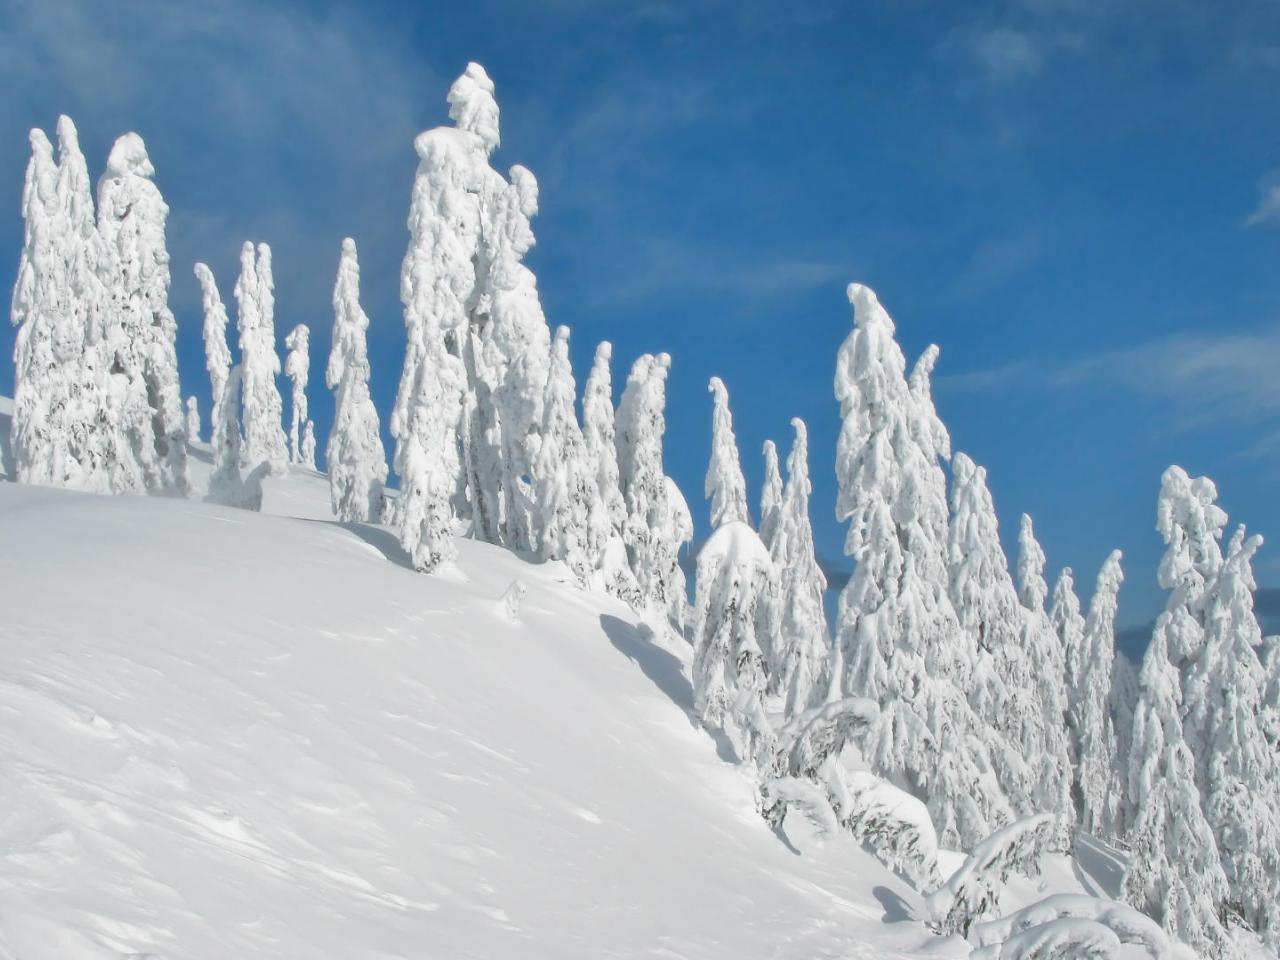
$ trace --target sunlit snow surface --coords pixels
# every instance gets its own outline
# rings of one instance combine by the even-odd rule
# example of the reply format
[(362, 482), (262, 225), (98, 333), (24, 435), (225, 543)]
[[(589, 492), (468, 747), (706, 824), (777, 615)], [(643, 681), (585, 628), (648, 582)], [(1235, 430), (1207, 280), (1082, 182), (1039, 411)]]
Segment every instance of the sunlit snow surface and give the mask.
[[(819, 844), (798, 823), (780, 838), (756, 815), (748, 782), (689, 719), (687, 653), (645, 640), (624, 605), (571, 587), (560, 564), (535, 565), (495, 547), (463, 541), (458, 569), (431, 578), (414, 573), (388, 530), (329, 521), (324, 478), (305, 472), (268, 483), (265, 510), (294, 516), (259, 515), (186, 500), (89, 496), (0, 482), (0, 958), (514, 958), (518, 957), (821, 958), (967, 955), (965, 944), (927, 932), (918, 895), (845, 838)], [(1022, 883), (1003, 904), (1010, 911), (1049, 890), (1095, 890), (1095, 883), (1059, 860), (1042, 883)], [(497, 602), (516, 578), (529, 587), (515, 624), (503, 618)]]

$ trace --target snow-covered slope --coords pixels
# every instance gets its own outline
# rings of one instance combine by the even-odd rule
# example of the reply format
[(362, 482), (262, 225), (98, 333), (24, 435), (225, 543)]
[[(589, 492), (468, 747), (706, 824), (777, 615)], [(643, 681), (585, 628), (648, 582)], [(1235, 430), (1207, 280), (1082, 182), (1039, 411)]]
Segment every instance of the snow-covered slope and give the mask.
[[(574, 589), (560, 564), (534, 565), (496, 547), (464, 541), (456, 574), (415, 575), (391, 533), (377, 527), (247, 513), (191, 501), (96, 497), (0, 482), (0, 958), (99, 958), (686, 957), (690, 958), (964, 956), (965, 945), (927, 932), (918, 895), (844, 837), (819, 843), (798, 824), (780, 838), (756, 815), (749, 784), (691, 719), (686, 653), (657, 646), (618, 602)], [(307, 514), (328, 496), (322, 477), (306, 472), (272, 484), (266, 504)], [(516, 624), (504, 619), (497, 601), (517, 578), (528, 586)], [(1051, 888), (1081, 890), (1060, 862), (1051, 868)]]

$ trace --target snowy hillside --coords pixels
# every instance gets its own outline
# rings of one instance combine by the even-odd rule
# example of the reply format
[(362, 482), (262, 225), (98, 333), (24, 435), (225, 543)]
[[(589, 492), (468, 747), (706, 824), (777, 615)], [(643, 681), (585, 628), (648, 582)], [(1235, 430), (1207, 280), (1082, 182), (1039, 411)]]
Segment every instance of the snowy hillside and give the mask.
[[(0, 650), (0, 905), (0, 958), (158, 957), (809, 957), (965, 956), (965, 944), (927, 932), (918, 895), (844, 836), (821, 842), (788, 820), (789, 840), (774, 835), (755, 812), (751, 785), (692, 721), (686, 652), (661, 650), (637, 630), (622, 603), (575, 589), (561, 564), (534, 565), (491, 545), (461, 542), (460, 578), (416, 576), (391, 534), (377, 527), (262, 515), (189, 501), (97, 496), (0, 483), (0, 604), (6, 613)], [(326, 486), (304, 473), (271, 483), (267, 505), (318, 501)], [(497, 602), (516, 578), (528, 585), (517, 624), (503, 618)], [(1077, 889), (1061, 863), (1050, 866), (1054, 889)]]

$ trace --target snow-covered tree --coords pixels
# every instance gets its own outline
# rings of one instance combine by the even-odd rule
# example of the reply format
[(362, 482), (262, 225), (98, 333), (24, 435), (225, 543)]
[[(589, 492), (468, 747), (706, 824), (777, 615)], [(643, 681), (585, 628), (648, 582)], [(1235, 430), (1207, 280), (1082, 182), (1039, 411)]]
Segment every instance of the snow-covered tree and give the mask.
[[(1085, 620), (1081, 613), (1081, 606), (1074, 588), (1073, 570), (1065, 566), (1060, 573), (1054, 587), (1049, 615), (1063, 652), (1066, 676), (1067, 704), (1075, 703), (1080, 695), (1085, 655)], [(1074, 755), (1075, 742), (1073, 737), (1071, 744)]]
[(812, 488), (809, 475), (807, 427), (802, 420), (793, 417), (794, 440), (787, 462), (787, 479), (777, 511), (770, 555), (778, 580), (776, 600), (776, 639), (773, 644), (773, 662), (770, 679), (771, 691), (784, 696), (784, 716), (788, 719), (808, 709), (825, 690), (823, 680), (830, 660), (831, 644), (823, 603), (826, 580), (817, 562), (809, 509), (809, 501)]
[(949, 454), (949, 441), (928, 394), (928, 373), (937, 351), (928, 350), (907, 382), (904, 356), (894, 338), (894, 323), (869, 288), (853, 283), (847, 292), (854, 307), (854, 329), (839, 351), (835, 387), (844, 420), (837, 450), (837, 518), (851, 522), (844, 550), (857, 561), (853, 575), (841, 596), (837, 640), (845, 666), (844, 691), (876, 701), (881, 711), (865, 751), (873, 769), (927, 801), (943, 845), (974, 844), (1012, 816), (993, 770), (988, 750), (1000, 735), (978, 720), (966, 698), (977, 648), (959, 625), (946, 590), (947, 501), (945, 479), (938, 457)]
[(1043, 718), (1035, 694), (1035, 681), (1024, 624), (1024, 615), (999, 538), (997, 517), (986, 481), (986, 471), (962, 452), (952, 458), (952, 515), (948, 547), (951, 600), (960, 623), (977, 644), (978, 656), (969, 702), (984, 723), (1001, 732), (1004, 743), (993, 746), (992, 757), (1004, 791), (1019, 812), (1030, 813), (1038, 809), (1034, 793), (1032, 763), (1044, 754)]
[(778, 455), (776, 446), (772, 440), (766, 440), (763, 445), (763, 453), (765, 464), (765, 472), (761, 495), (759, 532), (763, 543), (771, 550), (776, 532), (784, 494), (784, 484), (780, 473)]
[(548, 373), (543, 395), (540, 443), (532, 468), (535, 497), (535, 528), (540, 556), (546, 559), (560, 559), (571, 569), (581, 585), (586, 585), (597, 565), (609, 534), (608, 516), (599, 496), (595, 466), (587, 452), (575, 411), (576, 387), (569, 356), (569, 328), (562, 326), (556, 330)]
[(197, 398), (193, 395), (186, 398), (186, 428), (188, 440), (194, 443), (200, 441), (202, 427)]
[(1118, 650), (1113, 660), (1111, 689), (1108, 701), (1108, 707), (1115, 735), (1116, 749), (1114, 763), (1116, 772), (1122, 788), (1117, 802), (1117, 812), (1114, 828), (1118, 837), (1133, 821), (1133, 815), (1129, 809), (1123, 789), (1123, 784), (1129, 765), (1129, 751), (1132, 743), (1134, 715), (1139, 694), (1138, 668), (1122, 651)]
[(1262, 721), (1264, 733), (1273, 750), (1280, 756), (1280, 636), (1270, 636), (1264, 640), (1261, 658), (1266, 678), (1264, 689)]
[(1205, 597), (1205, 633), (1203, 646), (1187, 677), (1183, 705), (1184, 724), (1197, 764), (1197, 779), (1227, 879), (1232, 906), (1250, 926), (1262, 933), (1272, 949), (1280, 948), (1280, 903), (1274, 895), (1280, 884), (1280, 761), (1266, 740), (1261, 721), (1266, 678), (1256, 650), (1263, 640), (1253, 608), (1255, 585), (1251, 559), (1263, 542), (1259, 535), (1247, 537), (1243, 525), (1233, 534), (1221, 566)]
[(1110, 960), (1119, 956), (1122, 943), (1142, 948), (1154, 960), (1163, 960), (1173, 955), (1169, 941), (1157, 923), (1127, 905), (1081, 894), (1058, 893), (1050, 895), (1006, 917), (977, 924), (970, 930), (970, 940), (976, 945), (970, 960)]
[(776, 737), (763, 705), (768, 681), (766, 654), (768, 638), (760, 636), (761, 605), (776, 589), (776, 575), (765, 546), (748, 524), (740, 520), (724, 520), (698, 552), (695, 611), (693, 680), (695, 709), (706, 726), (724, 731), (740, 759), (764, 769), (771, 760)]
[(1172, 614), (1165, 612), (1160, 617), (1142, 663), (1127, 777), (1127, 794), (1134, 821), (1128, 839), (1132, 850), (1121, 887), (1124, 900), (1163, 923), (1168, 932), (1208, 955), (1222, 956), (1230, 938), (1219, 920), (1228, 891), (1213, 833), (1203, 815), (1192, 756), (1184, 740), (1180, 715), (1180, 676), (1169, 657), (1169, 638), (1174, 626)]
[(1221, 539), (1227, 520), (1227, 514), (1216, 505), (1217, 491), (1213, 481), (1206, 477), (1192, 478), (1181, 467), (1173, 465), (1164, 472), (1157, 506), (1157, 529), (1167, 545), (1158, 572), (1159, 584), (1171, 593), (1165, 609), (1170, 613), (1169, 635), (1170, 655), (1174, 663), (1183, 668), (1184, 678), (1191, 661), (1198, 656), (1203, 643), (1204, 609), (1205, 595), (1222, 564)]
[(1018, 594), (1023, 607), (1024, 648), (1029, 652), (1033, 674), (1033, 697), (1040, 710), (1043, 742), (1033, 785), (1034, 803), (1040, 811), (1054, 813), (1057, 819), (1054, 840), (1054, 848), (1065, 853), (1071, 849), (1071, 835), (1076, 819), (1072, 790), (1073, 779), (1069, 739), (1064, 723), (1067, 710), (1066, 695), (1065, 657), (1060, 638), (1045, 610), (1048, 586), (1044, 577), (1045, 555), (1035, 535), (1031, 518), (1023, 513), (1020, 523), (1018, 565)]
[(534, 548), (533, 493), (527, 481), (537, 446), (537, 433), (542, 416), (541, 399), (551, 362), (549, 329), (541, 306), (535, 277), (522, 260), (535, 241), (530, 220), (538, 211), (538, 185), (532, 173), (519, 165), (510, 168), (510, 184), (489, 169), (481, 195), (489, 198), (484, 205), (478, 275), (481, 308), (471, 322), (472, 340), (476, 343), (467, 446), (473, 466), (474, 485), (481, 490), (481, 518), (488, 521), (488, 537), (521, 548)]
[(202, 290), (203, 324), (203, 336), (207, 369), (211, 386), (210, 425), (216, 425), (220, 419), (219, 407), (225, 392), (225, 386), (231, 366), (231, 356), (226, 337), (228, 318), (226, 309), (222, 301), (212, 272), (206, 264), (197, 262), (193, 268)]
[(750, 524), (745, 480), (741, 467), (732, 421), (727, 390), (719, 377), (711, 377), (708, 388), (714, 397), (711, 459), (705, 479), (705, 496), (711, 499), (711, 525), (714, 530), (726, 523), (737, 522)]
[(1048, 814), (1036, 814), (1006, 825), (978, 844), (949, 878), (926, 898), (926, 905), (935, 923), (942, 932), (966, 935), (973, 923), (998, 907), (1000, 893), (1011, 875), (1017, 873), (1030, 877), (1039, 876), (1041, 858), (1049, 845), (1054, 826), (1054, 817)]
[(333, 294), (334, 322), (330, 354), (326, 370), (326, 384), (334, 393), (334, 420), (326, 450), (332, 508), (340, 521), (379, 521), (387, 468), (378, 415), (369, 392), (370, 366), (367, 348), (368, 317), (360, 303), (358, 254), (354, 240), (345, 238)]
[(1115, 655), (1115, 620), (1118, 592), (1123, 579), (1120, 550), (1115, 550), (1108, 557), (1100, 571), (1085, 623), (1083, 644), (1084, 654), (1078, 694), (1069, 707), (1075, 741), (1077, 762), (1076, 785), (1082, 828), (1095, 836), (1109, 836), (1116, 828), (1119, 811), (1114, 765), (1116, 746), (1110, 703), (1112, 665)]
[(170, 276), (165, 227), (169, 209), (152, 179), (155, 173), (142, 138), (133, 132), (118, 137), (110, 152), (105, 171), (98, 185), (98, 231), (107, 252), (100, 265), (108, 306), (104, 347), (112, 379), (117, 431), (125, 434), (146, 490), (183, 496), (188, 493), (186, 435), (176, 353), (176, 321), (168, 305)]
[(265, 462), (260, 463), (245, 477), (241, 471), (242, 454), (240, 406), (242, 366), (237, 365), (229, 371), (224, 387), (224, 395), (218, 404), (219, 418), (213, 425), (211, 441), (213, 465), (206, 498), (209, 502), (256, 511), (261, 509), (262, 496), (261, 479), (267, 468)]
[(666, 353), (656, 355), (644, 354), (634, 362), (616, 414), (615, 423), (621, 489), (627, 509), (624, 539), (632, 572), (638, 585), (641, 605), (672, 620), (678, 630), (683, 630), (687, 605), (684, 574), (679, 565), (679, 549), (692, 538), (692, 523), (686, 502), (674, 482), (664, 474), (662, 444), (665, 427), (665, 383), (671, 360)]
[(618, 458), (615, 440), (615, 411), (613, 403), (610, 365), (613, 346), (606, 340), (597, 345), (592, 368), (585, 385), (583, 397), (583, 438), (587, 453), (595, 467), (597, 487), (600, 501), (605, 507), (612, 531), (620, 537), (626, 520), (626, 504), (620, 490)]
[(303, 442), (308, 423), (308, 404), (306, 390), (309, 378), (310, 362), (309, 350), (310, 332), (306, 324), (299, 324), (286, 336), (285, 344), (288, 351), (284, 366), (284, 372), (291, 382), (291, 417), (289, 435), (290, 462), (315, 469), (314, 456), (309, 462), (304, 455)]
[(23, 191), (24, 243), (12, 300), (11, 320), (18, 328), (15, 343), (15, 400), (11, 436), (16, 477), (21, 481), (99, 492), (141, 491), (142, 481), (126, 441), (117, 426), (102, 339), (109, 306), (101, 278), (110, 253), (97, 231), (88, 172), (73, 122), (64, 115), (58, 119), (58, 160), (55, 165), (51, 144), (41, 130), (30, 131), (32, 154)]
[(253, 470), (259, 463), (267, 463), (269, 473), (284, 473), (289, 459), (282, 422), (282, 401), (276, 385), (276, 377), (281, 371), (274, 330), (274, 300), (270, 247), (264, 243), (258, 244), (255, 257), (254, 245), (247, 241), (243, 244), (240, 258), (241, 270), (235, 288), (241, 369), (243, 437), (242, 460), (245, 467)]

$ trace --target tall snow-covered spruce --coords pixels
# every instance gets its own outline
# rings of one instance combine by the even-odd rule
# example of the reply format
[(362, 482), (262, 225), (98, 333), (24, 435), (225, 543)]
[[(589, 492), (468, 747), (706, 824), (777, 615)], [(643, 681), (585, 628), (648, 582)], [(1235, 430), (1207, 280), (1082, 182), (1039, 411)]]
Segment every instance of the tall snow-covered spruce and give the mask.
[(215, 428), (220, 419), (220, 409), (231, 367), (231, 356), (227, 341), (228, 315), (219, 293), (212, 271), (206, 264), (198, 262), (194, 265), (194, 272), (201, 287), (203, 315), (203, 338), (207, 369), (211, 387), (211, 429)]
[(1219, 920), (1227, 897), (1227, 884), (1212, 831), (1204, 816), (1194, 774), (1194, 760), (1184, 740), (1180, 715), (1180, 677), (1169, 656), (1169, 642), (1174, 618), (1167, 610), (1158, 620), (1141, 669), (1127, 787), (1134, 819), (1128, 838), (1131, 852), (1122, 883), (1123, 899), (1159, 921), (1172, 934), (1208, 956), (1231, 956), (1229, 935)]
[(1085, 622), (1078, 692), (1071, 703), (1070, 718), (1075, 739), (1077, 763), (1076, 790), (1082, 827), (1088, 833), (1102, 837), (1115, 835), (1120, 809), (1114, 762), (1116, 753), (1115, 731), (1110, 711), (1112, 668), (1115, 655), (1115, 619), (1120, 586), (1123, 580), (1120, 550), (1115, 550), (1108, 557), (1100, 570)]
[(1056, 814), (1054, 845), (1060, 851), (1069, 853), (1076, 816), (1072, 793), (1073, 777), (1069, 738), (1065, 725), (1067, 709), (1065, 656), (1060, 638), (1044, 606), (1049, 590), (1044, 575), (1046, 557), (1035, 535), (1031, 518), (1023, 513), (1020, 523), (1018, 565), (1018, 594), (1024, 609), (1024, 646), (1028, 649), (1034, 674), (1034, 698), (1040, 709), (1043, 734), (1043, 756), (1036, 773), (1033, 791), (1037, 809)]
[(711, 501), (712, 535), (699, 552), (697, 564), (693, 677), (695, 707), (704, 724), (725, 731), (740, 758), (762, 767), (769, 762), (774, 742), (773, 729), (765, 710), (772, 628), (773, 597), (777, 588), (777, 578), (769, 553), (748, 522), (745, 486), (729, 409), (727, 391), (719, 378), (712, 377), (708, 388), (714, 396), (711, 457), (704, 493)]
[(111, 374), (120, 385), (112, 391), (118, 408), (115, 428), (125, 434), (147, 490), (184, 496), (188, 493), (186, 435), (176, 355), (176, 322), (168, 304), (170, 276), (165, 231), (168, 208), (152, 179), (155, 172), (141, 136), (128, 132), (114, 143), (98, 188), (98, 231), (108, 252), (103, 261), (103, 281), (109, 305), (105, 346)]
[(12, 300), (11, 320), (18, 328), (15, 343), (15, 400), (11, 436), (16, 475), (20, 481), (104, 493), (140, 491), (144, 486), (134, 458), (117, 424), (103, 339), (110, 304), (102, 280), (111, 256), (97, 229), (87, 165), (79, 146), (77, 131), (69, 117), (61, 116), (57, 123), (58, 159), (54, 163), (52, 145), (40, 129), (30, 131), (32, 154), (23, 191), (24, 243)]
[(298, 324), (286, 337), (285, 344), (288, 351), (285, 362), (284, 371), (291, 381), (291, 415), (289, 437), (290, 461), (295, 464), (315, 469), (313, 439), (310, 452), (307, 448), (307, 435), (314, 429), (308, 414), (307, 388), (310, 368), (310, 330), (305, 324)]
[(275, 379), (281, 371), (274, 330), (274, 288), (271, 265), (271, 250), (264, 242), (255, 246), (247, 241), (243, 244), (240, 258), (241, 270), (234, 290), (237, 302), (242, 394), (241, 404), (244, 442), (242, 450), (242, 464), (252, 471), (265, 462), (270, 473), (281, 474), (286, 468), (289, 457), (282, 421), (282, 403)]
[(341, 256), (333, 294), (334, 320), (331, 351), (326, 369), (326, 385), (334, 392), (334, 420), (325, 454), (333, 511), (339, 520), (366, 522), (380, 520), (387, 468), (378, 415), (369, 392), (370, 367), (367, 348), (368, 317), (360, 303), (358, 254), (354, 240), (347, 238), (343, 240)]
[(903, 354), (895, 340), (894, 323), (870, 289), (855, 283), (847, 290), (854, 309), (854, 329), (839, 350), (835, 386), (843, 421), (837, 452), (837, 518), (851, 523), (844, 550), (856, 561), (854, 574), (841, 595), (837, 639), (845, 666), (844, 691), (876, 702), (881, 710), (866, 748), (872, 769), (926, 800), (943, 845), (974, 845), (1012, 817), (1011, 807), (995, 775), (989, 752), (1001, 737), (972, 711), (963, 691), (969, 687), (978, 651), (958, 622), (946, 590), (947, 497), (939, 457), (949, 454), (949, 440), (928, 395), (928, 370), (937, 352), (927, 351), (908, 384)]
[(827, 693), (824, 682), (831, 658), (831, 640), (823, 604), (827, 581), (817, 562), (808, 503), (812, 489), (809, 473), (807, 427), (801, 419), (793, 418), (794, 441), (787, 461), (787, 480), (783, 489), (769, 552), (778, 580), (776, 604), (776, 639), (774, 643), (771, 689), (784, 697), (784, 716), (789, 719), (808, 709)]
[(777, 447), (772, 440), (765, 440), (762, 449), (765, 466), (765, 470), (760, 503), (760, 535), (767, 548), (772, 549), (773, 541), (777, 528), (784, 495), (784, 486), (779, 467)]
[(576, 388), (569, 357), (569, 329), (561, 325), (556, 331), (543, 397), (540, 442), (532, 468), (535, 496), (535, 528), (539, 553), (543, 558), (563, 560), (582, 586), (589, 583), (608, 537), (608, 519), (599, 495), (595, 465), (588, 456), (575, 410)]
[(692, 519), (686, 502), (674, 481), (665, 475), (663, 463), (663, 437), (665, 430), (665, 384), (671, 358), (664, 354), (640, 356), (633, 365), (616, 414), (615, 425), (621, 487), (627, 510), (624, 537), (632, 574), (637, 582), (640, 607), (671, 622), (679, 632), (683, 630), (687, 606), (685, 578), (679, 563), (679, 549), (693, 537)]

